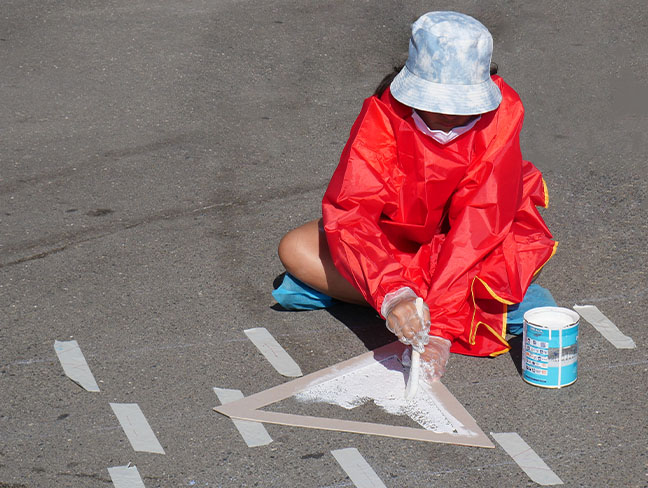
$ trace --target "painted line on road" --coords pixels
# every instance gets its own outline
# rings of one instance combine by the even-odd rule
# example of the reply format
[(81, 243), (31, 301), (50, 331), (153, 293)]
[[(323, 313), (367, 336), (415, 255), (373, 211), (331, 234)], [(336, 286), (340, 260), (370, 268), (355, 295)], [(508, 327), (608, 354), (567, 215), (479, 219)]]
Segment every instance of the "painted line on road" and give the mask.
[(289, 377), (297, 377), (304, 376), (299, 366), (265, 328), (252, 328), (244, 331), (247, 336), (278, 372), (283, 375)]
[(518, 465), (527, 474), (531, 480), (541, 485), (557, 485), (564, 483), (517, 433), (491, 433), (491, 435)]
[(140, 408), (138, 404), (134, 403), (127, 404), (125, 403), (109, 403), (118, 419), (133, 448), (135, 451), (165, 454), (163, 449)]
[(356, 448), (345, 448), (331, 451), (332, 454), (357, 488), (386, 488), (386, 486)]
[[(235, 419), (231, 419), (248, 447), (255, 447), (267, 445), (273, 441), (262, 423)], [(228, 389), (214, 387), (213, 389), (221, 404), (225, 404), (242, 399), (244, 396), (240, 390)]]
[(109, 468), (107, 468), (112, 481), (115, 488), (146, 488), (140, 476), (136, 466), (131, 466), (129, 462), (129, 465)]
[(583, 305), (585, 306), (574, 305), (573, 309), (583, 318), (593, 326), (598, 332), (618, 349), (632, 349), (637, 347), (632, 338), (623, 334), (613, 322), (608, 318), (594, 305)]
[(59, 341), (55, 340), (54, 347), (56, 353), (66, 375), (73, 381), (86, 390), (92, 392), (99, 392), (100, 390), (94, 377), (76, 340), (68, 341)]

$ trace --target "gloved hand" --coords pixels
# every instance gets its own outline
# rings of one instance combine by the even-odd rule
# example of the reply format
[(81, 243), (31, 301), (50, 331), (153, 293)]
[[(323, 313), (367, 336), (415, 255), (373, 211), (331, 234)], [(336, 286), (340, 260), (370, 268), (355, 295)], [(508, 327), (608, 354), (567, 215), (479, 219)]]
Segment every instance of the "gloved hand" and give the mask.
[[(444, 375), (447, 363), (449, 358), (451, 342), (443, 338), (435, 336), (429, 336), (429, 343), (425, 346), (425, 350), (421, 353), (420, 360), (420, 366), (424, 380), (428, 382), (437, 381)], [(411, 349), (407, 348), (404, 352), (401, 361), (403, 366), (407, 367), (411, 365)]]
[(423, 303), (423, 317), (420, 317), (416, 308), (416, 302), (417, 296), (411, 289), (407, 287), (386, 295), (382, 305), (381, 312), (386, 319), (386, 325), (388, 329), (398, 337), (399, 341), (407, 345), (412, 345), (419, 353), (424, 353), (424, 346), (428, 343), (429, 339), (430, 315), (428, 306)]
[(429, 336), (429, 341), (420, 357), (420, 366), (423, 377), (428, 382), (437, 381), (444, 375), (449, 358), (450, 352), (451, 341), (437, 336)]

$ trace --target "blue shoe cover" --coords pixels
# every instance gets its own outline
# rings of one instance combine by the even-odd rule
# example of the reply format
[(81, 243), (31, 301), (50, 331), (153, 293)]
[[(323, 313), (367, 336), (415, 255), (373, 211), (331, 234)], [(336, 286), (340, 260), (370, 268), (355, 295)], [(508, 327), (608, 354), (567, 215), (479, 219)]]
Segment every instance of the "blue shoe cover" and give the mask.
[(507, 329), (510, 334), (519, 335), (523, 333), (523, 317), (525, 312), (533, 308), (548, 306), (556, 306), (556, 303), (549, 291), (537, 284), (533, 283), (529, 286), (522, 302), (508, 307), (507, 316)]
[(273, 297), (282, 307), (288, 310), (313, 310), (327, 308), (331, 306), (335, 303), (334, 299), (310, 287), (287, 273), (286, 272), (282, 284), (272, 292)]

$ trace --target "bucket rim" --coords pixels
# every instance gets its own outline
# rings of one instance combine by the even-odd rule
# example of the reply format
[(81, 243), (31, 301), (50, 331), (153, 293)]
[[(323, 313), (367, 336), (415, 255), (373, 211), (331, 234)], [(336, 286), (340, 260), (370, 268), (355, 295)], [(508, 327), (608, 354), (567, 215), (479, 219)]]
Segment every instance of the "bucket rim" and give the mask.
[[(558, 330), (568, 328), (577, 325), (580, 319), (580, 315), (572, 309), (561, 307), (546, 306), (548, 307), (539, 307), (533, 308), (525, 312), (523, 318), (526, 323), (537, 327), (554, 330)], [(543, 322), (542, 316), (545, 316)]]

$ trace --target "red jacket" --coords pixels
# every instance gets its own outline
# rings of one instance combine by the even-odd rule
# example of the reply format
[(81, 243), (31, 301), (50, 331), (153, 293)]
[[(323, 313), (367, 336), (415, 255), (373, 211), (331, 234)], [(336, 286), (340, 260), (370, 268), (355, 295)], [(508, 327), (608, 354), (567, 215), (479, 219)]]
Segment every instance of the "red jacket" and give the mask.
[(542, 175), (531, 163), (522, 159), (519, 142), (524, 110), (518, 95), (499, 76), (493, 76), (504, 97), (497, 109), (482, 116), (472, 129), (444, 146), (419, 131), (411, 117), (411, 109), (395, 100), (387, 89), (380, 99), (374, 96), (367, 99), (351, 130), (350, 136), (323, 200), (324, 229), (335, 265), (345, 278), (356, 287), (376, 310), (380, 310), (385, 294), (408, 286), (425, 300), (430, 309), (431, 323), (430, 334), (451, 339), (453, 352), (474, 355), (497, 355), (511, 349), (505, 339), (507, 305), (521, 302), (533, 277), (555, 252), (555, 242), (535, 206), (548, 206), (548, 196)]

